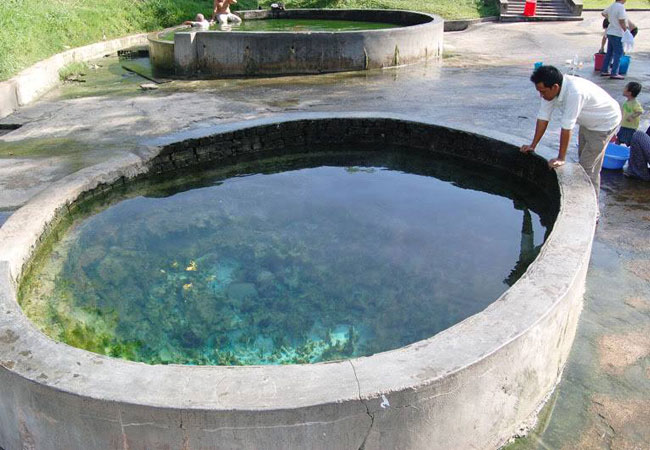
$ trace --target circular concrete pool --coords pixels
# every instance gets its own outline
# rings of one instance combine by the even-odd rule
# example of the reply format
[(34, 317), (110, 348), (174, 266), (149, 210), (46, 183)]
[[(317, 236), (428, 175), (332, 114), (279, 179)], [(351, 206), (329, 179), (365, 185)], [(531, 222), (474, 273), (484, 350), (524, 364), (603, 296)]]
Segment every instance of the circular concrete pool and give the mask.
[[(436, 16), (418, 12), (387, 10), (300, 9), (279, 11), (271, 10), (243, 11), (239, 13), (243, 20), (241, 28), (262, 31), (180, 31), (168, 30), (149, 35), (150, 57), (154, 71), (160, 75), (205, 78), (248, 76), (270, 76), (364, 70), (403, 65), (441, 57), (443, 46), (443, 20)], [(310, 22), (317, 32), (305, 25), (291, 27), (276, 25), (281, 31), (267, 31), (272, 25), (254, 25), (265, 22), (288, 22), (300, 24)], [(168, 40), (171, 33), (173, 41)]]
[[(469, 132), (392, 117), (350, 115), (346, 117), (307, 116), (281, 122), (264, 121), (164, 139), (128, 157), (80, 171), (59, 182), (12, 215), (0, 230), (0, 400), (0, 446), (6, 448), (47, 447), (100, 449), (116, 447), (147, 448), (164, 445), (174, 448), (398, 448), (430, 449), (432, 441), (440, 448), (495, 448), (529, 424), (560, 377), (573, 340), (580, 310), (596, 215), (594, 191), (580, 166), (568, 164), (559, 171), (549, 171), (543, 157), (519, 154), (515, 145)], [(428, 338), (397, 349), (343, 361), (309, 364), (231, 367), (215, 366), (152, 365), (111, 358), (58, 343), (46, 337), (25, 317), (16, 300), (42, 254), (47, 254), (63, 225), (87, 202), (127, 188), (134, 179), (146, 180), (157, 174), (169, 180), (199, 166), (212, 167), (234, 157), (255, 160), (277, 154), (290, 155), (308, 148), (313, 151), (322, 145), (413, 149), (439, 157), (453, 156), (484, 167), (486, 172), (503, 171), (540, 191), (557, 212), (557, 219), (536, 260), (512, 286), (482, 310)], [(368, 173), (353, 170), (349, 177)]]

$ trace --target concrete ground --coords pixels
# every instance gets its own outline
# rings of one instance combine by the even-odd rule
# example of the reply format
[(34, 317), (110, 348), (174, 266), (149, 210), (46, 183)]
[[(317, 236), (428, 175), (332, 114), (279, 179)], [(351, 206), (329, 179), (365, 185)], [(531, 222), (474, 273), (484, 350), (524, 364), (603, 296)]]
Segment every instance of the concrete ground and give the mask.
[[(285, 116), (306, 111), (337, 111), (394, 112), (441, 122), (497, 130), (521, 138), (531, 138), (539, 101), (529, 77), (534, 62), (541, 61), (568, 70), (566, 62), (575, 56), (585, 64), (577, 73), (598, 83), (621, 102), (624, 82), (598, 78), (593, 72), (592, 54), (599, 48), (601, 33), (599, 13), (585, 13), (583, 22), (547, 23), (477, 24), (465, 32), (445, 33), (445, 57), (441, 63), (431, 63), (373, 72), (265, 79), (170, 82), (153, 91), (142, 91), (138, 86), (146, 81), (122, 69), (115, 58), (105, 58), (86, 76), (87, 82), (62, 85), (33, 104), (0, 121), (23, 125), (19, 129), (0, 136), (0, 224), (23, 203), (58, 179), (81, 168), (113, 158), (171, 134), (190, 133), (196, 129), (263, 117)], [(559, 387), (540, 417), (539, 426), (530, 436), (513, 444), (518, 448), (606, 448), (621, 449), (650, 448), (650, 264), (650, 184), (624, 178), (620, 171), (605, 171), (600, 196), (602, 216), (597, 232), (587, 284), (585, 306), (571, 357)], [(650, 111), (650, 26), (650, 13), (634, 12), (629, 14), (640, 29), (628, 77), (649, 87), (638, 99)], [(559, 137), (557, 121), (550, 126), (545, 142), (554, 146)], [(643, 116), (642, 128), (650, 122), (649, 112)], [(571, 146), (570, 157), (576, 158), (575, 144)]]

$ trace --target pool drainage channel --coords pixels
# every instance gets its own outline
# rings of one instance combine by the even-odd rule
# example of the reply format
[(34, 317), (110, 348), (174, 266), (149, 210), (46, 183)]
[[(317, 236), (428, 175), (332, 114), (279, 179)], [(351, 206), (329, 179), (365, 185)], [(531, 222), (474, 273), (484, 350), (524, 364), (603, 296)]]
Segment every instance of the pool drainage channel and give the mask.
[(6, 135), (20, 128), (24, 124), (13, 124), (9, 123), (7, 124), (0, 124), (0, 136)]

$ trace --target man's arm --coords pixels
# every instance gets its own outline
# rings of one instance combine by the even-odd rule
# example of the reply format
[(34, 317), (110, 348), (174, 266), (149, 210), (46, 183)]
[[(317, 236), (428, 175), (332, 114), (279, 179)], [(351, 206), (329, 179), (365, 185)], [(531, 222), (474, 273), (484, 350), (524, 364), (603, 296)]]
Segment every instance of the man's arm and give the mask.
[(555, 168), (564, 165), (567, 151), (569, 143), (571, 138), (572, 130), (562, 128), (560, 135), (560, 141), (558, 157), (553, 159), (549, 160), (548, 165), (551, 168)]
[(523, 145), (520, 149), (521, 152), (526, 153), (530, 152), (534, 152), (537, 145), (542, 138), (547, 128), (549, 122), (541, 119), (537, 119), (534, 137), (532, 143), (529, 145)]
[(628, 30), (626, 19), (619, 19), (619, 23), (621, 27), (624, 32)]

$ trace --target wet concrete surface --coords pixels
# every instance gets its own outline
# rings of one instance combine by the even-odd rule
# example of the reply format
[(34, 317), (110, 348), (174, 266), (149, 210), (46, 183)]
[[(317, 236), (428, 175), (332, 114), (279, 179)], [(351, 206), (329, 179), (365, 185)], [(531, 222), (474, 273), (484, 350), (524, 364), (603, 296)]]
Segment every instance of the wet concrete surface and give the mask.
[[(576, 73), (598, 83), (621, 102), (624, 82), (598, 78), (592, 70), (592, 54), (600, 45), (601, 19), (598, 13), (586, 13), (584, 22), (550, 23), (480, 24), (465, 32), (445, 33), (445, 58), (440, 62), (371, 72), (243, 80), (179, 81), (164, 84), (156, 91), (142, 91), (138, 86), (147, 81), (120, 68), (117, 58), (105, 58), (97, 63), (102, 66), (89, 72), (84, 83), (62, 85), (34, 104), (21, 109), (0, 122), (24, 124), (21, 128), (0, 136), (0, 224), (11, 212), (56, 180), (79, 169), (137, 149), (141, 145), (173, 133), (186, 132), (250, 119), (281, 117), (304, 111), (373, 111), (406, 114), (413, 118), (500, 131), (526, 140), (532, 137), (539, 101), (529, 77), (534, 62), (541, 61), (567, 70), (566, 61), (577, 55), (585, 66)], [(536, 431), (514, 443), (513, 448), (581, 448), (650, 449), (650, 262), (650, 184), (623, 177), (621, 171), (604, 171), (600, 199), (602, 216), (598, 226), (587, 283), (584, 309), (571, 357), (559, 387), (542, 414)], [(638, 98), (646, 110), (650, 110), (650, 39), (650, 13), (631, 13), (632, 20), (641, 28), (627, 79), (649, 86)], [(543, 142), (555, 146), (560, 132), (557, 120), (552, 123)], [(648, 127), (650, 112), (642, 116), (642, 128)], [(575, 136), (568, 157), (576, 159)]]

